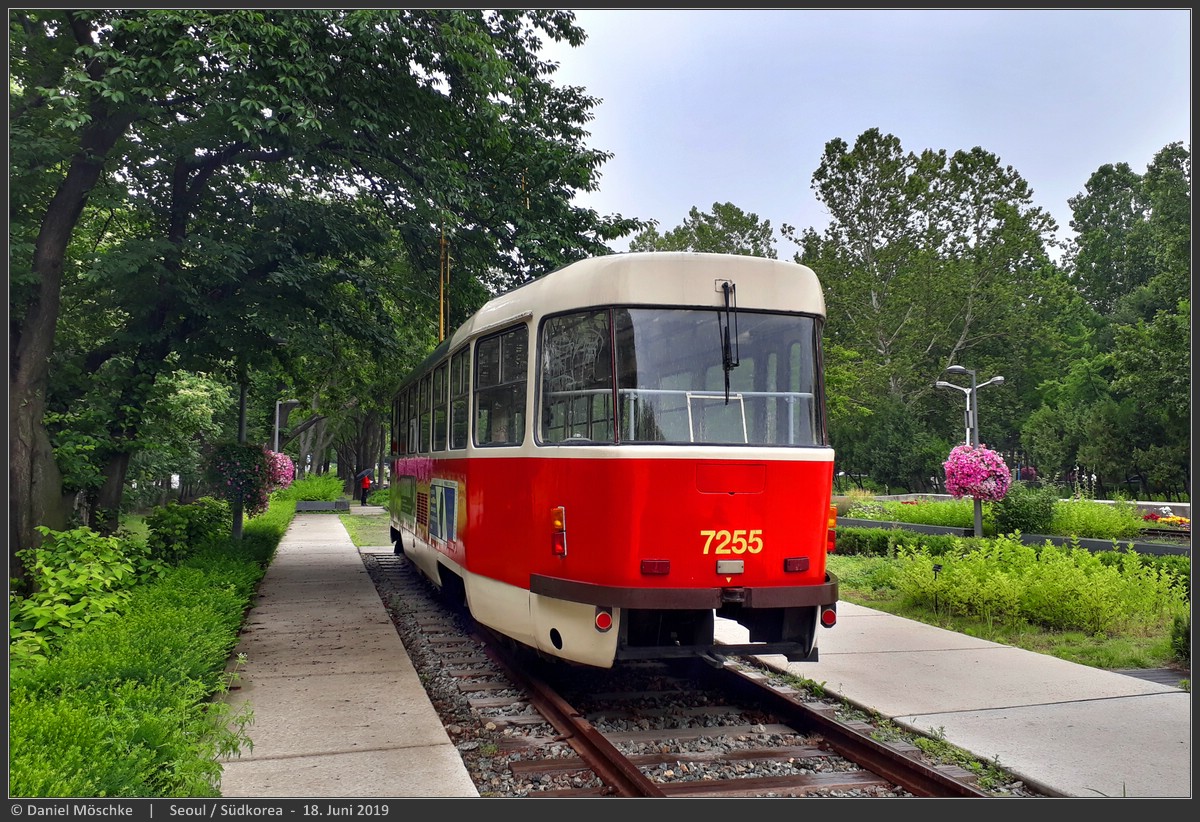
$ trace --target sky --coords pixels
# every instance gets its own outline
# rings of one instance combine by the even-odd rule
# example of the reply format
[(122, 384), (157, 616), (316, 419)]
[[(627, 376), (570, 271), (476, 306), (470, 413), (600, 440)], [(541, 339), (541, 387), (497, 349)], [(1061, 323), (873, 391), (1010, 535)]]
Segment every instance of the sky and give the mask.
[[(729, 203), (772, 224), (779, 258), (791, 259), (798, 246), (777, 234), (782, 223), (822, 231), (828, 219), (810, 184), (828, 141), (841, 138), (849, 147), (871, 127), (898, 138), (903, 153), (984, 149), (1015, 170), (1032, 188), (1032, 204), (1052, 214), (1063, 238), (1073, 237), (1069, 199), (1085, 191), (1088, 178), (1103, 165), (1125, 163), (1141, 175), (1158, 151), (1175, 141), (1191, 150), (1191, 9), (1157, 9), (811, 10), (804, 9), (576, 10), (576, 22), (589, 36), (580, 48), (548, 43), (542, 54), (561, 65), (553, 76), (555, 84), (582, 86), (602, 103), (594, 108), (586, 145), (615, 155), (601, 167), (600, 191), (580, 194), (575, 201), (600, 213), (657, 220), (662, 233), (681, 225), (692, 207), (710, 213), (714, 203)], [(625, 251), (627, 238), (611, 244)]]

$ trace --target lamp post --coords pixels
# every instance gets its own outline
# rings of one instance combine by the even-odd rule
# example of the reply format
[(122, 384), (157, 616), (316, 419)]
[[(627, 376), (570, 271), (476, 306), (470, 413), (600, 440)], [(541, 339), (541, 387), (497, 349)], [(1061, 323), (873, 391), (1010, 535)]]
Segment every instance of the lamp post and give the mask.
[[(1004, 383), (1004, 377), (999, 375), (977, 385), (976, 371), (959, 365), (954, 365), (945, 369), (946, 373), (970, 375), (970, 387), (968, 388), (942, 380), (935, 382), (935, 387), (944, 388), (952, 388), (965, 394), (967, 402), (966, 417), (966, 444), (977, 449), (980, 443), (978, 423), (978, 406), (977, 393), (979, 389), (994, 384), (999, 385)], [(974, 498), (974, 533), (976, 537), (982, 537), (982, 500)]]
[(288, 400), (275, 402), (275, 413), (273, 443), (273, 451), (279, 452), (279, 439), (281, 424), (281, 407), (282, 409), (282, 415), (286, 418), (290, 411), (301, 404), (299, 400)]

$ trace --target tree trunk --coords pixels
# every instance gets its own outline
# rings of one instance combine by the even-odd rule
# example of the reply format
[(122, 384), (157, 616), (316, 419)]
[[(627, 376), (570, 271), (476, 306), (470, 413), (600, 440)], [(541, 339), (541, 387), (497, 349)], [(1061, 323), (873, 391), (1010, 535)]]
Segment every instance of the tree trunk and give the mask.
[(28, 397), (28, 392), (20, 392), (14, 385), (10, 403), (10, 541), (9, 545), (10, 579), (25, 580), (25, 568), (17, 553), (20, 549), (36, 547), (41, 541), (41, 535), (33, 529), (39, 524), (54, 530), (65, 530), (69, 522), (72, 506), (63, 499), (61, 474), (54, 460), (48, 436), (41, 422), (41, 403), (36, 403), (38, 411), (29, 411), (30, 402), (23, 406), (18, 399), (19, 393)]
[(97, 494), (95, 504), (91, 509), (89, 525), (100, 534), (110, 535), (116, 531), (120, 524), (120, 512), (125, 482), (130, 461), (130, 453), (120, 452), (110, 456), (103, 469), (104, 482)]
[(63, 270), (67, 247), (90, 193), (102, 174), (107, 155), (131, 122), (131, 116), (114, 117), (98, 103), (92, 107), (92, 125), (81, 132), (80, 148), (45, 212), (35, 246), (32, 269), (40, 284), (25, 313), (17, 338), (13, 340), (10, 362), (10, 544), (10, 576), (24, 578), (24, 570), (15, 552), (40, 544), (41, 537), (34, 528), (40, 524), (57, 530), (64, 528), (69, 520), (69, 506), (64, 502), (61, 473), (56, 465), (43, 420), (48, 386), (48, 374), (59, 313)]

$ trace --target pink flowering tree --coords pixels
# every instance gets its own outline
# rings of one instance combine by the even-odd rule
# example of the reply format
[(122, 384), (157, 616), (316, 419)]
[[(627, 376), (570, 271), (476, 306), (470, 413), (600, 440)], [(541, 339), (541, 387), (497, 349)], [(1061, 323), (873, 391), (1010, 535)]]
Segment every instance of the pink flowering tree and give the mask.
[(1004, 498), (1011, 483), (1011, 472), (1000, 455), (984, 446), (959, 445), (953, 449), (944, 465), (947, 491), (956, 499), (967, 497), (983, 501), (998, 501)]

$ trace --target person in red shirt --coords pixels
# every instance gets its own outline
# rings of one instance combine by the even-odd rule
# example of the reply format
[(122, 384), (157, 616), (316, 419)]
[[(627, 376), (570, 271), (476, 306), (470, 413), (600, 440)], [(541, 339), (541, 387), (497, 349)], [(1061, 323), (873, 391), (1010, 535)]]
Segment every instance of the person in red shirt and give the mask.
[(360, 498), (362, 506), (366, 506), (368, 497), (371, 487), (371, 478), (370, 474), (364, 474), (361, 479), (360, 484)]

